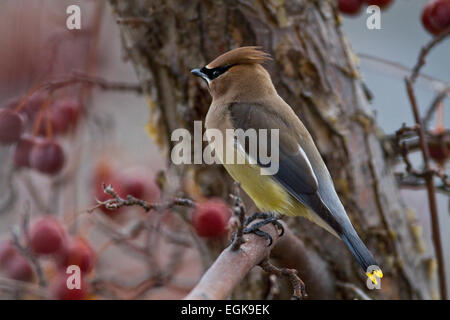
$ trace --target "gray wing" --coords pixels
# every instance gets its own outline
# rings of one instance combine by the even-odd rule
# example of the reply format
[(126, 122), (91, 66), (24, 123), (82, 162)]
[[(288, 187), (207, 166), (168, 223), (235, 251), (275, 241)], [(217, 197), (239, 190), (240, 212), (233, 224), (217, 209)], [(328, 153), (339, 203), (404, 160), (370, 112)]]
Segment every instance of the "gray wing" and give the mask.
[[(322, 200), (318, 192), (319, 187), (317, 178), (307, 156), (299, 143), (300, 138), (284, 119), (278, 114), (261, 104), (233, 103), (229, 105), (229, 112), (234, 129), (268, 129), (268, 134), (267, 149), (261, 151), (270, 153), (271, 138), (270, 129), (279, 129), (279, 156), (278, 171), (272, 177), (285, 188), (292, 196), (305, 205), (317, 214), (339, 234), (341, 233), (341, 226), (336, 220), (332, 213)], [(257, 164), (263, 168), (269, 165), (263, 165), (259, 158), (259, 151), (258, 149)], [(240, 142), (243, 149), (248, 153), (249, 149), (245, 142)], [(261, 147), (259, 143), (257, 147)]]

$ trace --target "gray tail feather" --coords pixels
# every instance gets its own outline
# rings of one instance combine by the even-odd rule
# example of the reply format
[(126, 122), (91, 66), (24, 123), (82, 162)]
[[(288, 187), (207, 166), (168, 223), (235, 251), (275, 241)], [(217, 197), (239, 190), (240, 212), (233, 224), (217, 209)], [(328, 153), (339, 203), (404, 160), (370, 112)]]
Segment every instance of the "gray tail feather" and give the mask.
[(365, 272), (367, 272), (368, 267), (372, 265), (377, 265), (377, 264), (373, 256), (354, 230), (349, 231), (344, 231), (341, 235), (342, 239)]

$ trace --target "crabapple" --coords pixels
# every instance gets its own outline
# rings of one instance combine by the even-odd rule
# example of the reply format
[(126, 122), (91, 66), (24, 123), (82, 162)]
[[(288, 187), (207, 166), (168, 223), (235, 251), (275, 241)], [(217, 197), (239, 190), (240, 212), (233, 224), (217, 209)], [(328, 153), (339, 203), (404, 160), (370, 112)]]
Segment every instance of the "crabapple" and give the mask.
[(151, 202), (155, 202), (159, 200), (160, 196), (160, 190), (157, 184), (153, 180), (148, 177), (144, 175), (140, 175), (137, 173), (128, 173), (130, 174), (121, 175), (118, 179), (120, 184), (123, 191), (120, 195), (124, 197), (128, 195)]
[(58, 255), (59, 265), (64, 268), (65, 268), (71, 265), (77, 265), (82, 272), (86, 273), (90, 272), (93, 268), (95, 260), (95, 255), (94, 251), (88, 243), (87, 241), (82, 238), (74, 238), (72, 239), (68, 239), (60, 251)]
[(61, 273), (56, 275), (52, 280), (50, 284), (50, 289), (51, 295), (54, 299), (63, 300), (81, 300), (86, 299), (88, 291), (87, 288), (87, 283), (82, 276), (81, 279), (80, 289), (75, 289), (77, 288), (70, 289), (67, 284), (67, 280), (71, 276), (62, 271)]
[(12, 255), (12, 256), (6, 264), (4, 268), (5, 270), (5, 274), (10, 278), (21, 281), (31, 281), (33, 278), (33, 271), (30, 263), (28, 260), (18, 253)]
[(226, 204), (222, 200), (218, 199), (213, 199), (203, 202), (199, 203), (194, 210), (192, 218), (193, 224), (196, 231), (199, 236), (206, 237), (217, 237), (222, 235), (226, 233), (227, 229), (227, 224), (231, 214), (230, 210)]
[(369, 5), (376, 5), (380, 7), (381, 9), (385, 8), (393, 2), (392, 0), (365, 0), (365, 2)]
[(340, 12), (350, 15), (355, 15), (360, 12), (364, 0), (339, 0), (338, 3), (338, 8)]
[(0, 243), (0, 267), (4, 268), (14, 255), (18, 254), (18, 252), (16, 248), (10, 240), (5, 240)]
[(437, 35), (450, 26), (450, 0), (432, 0), (427, 3), (423, 9), (421, 19), (422, 19), (422, 23), (426, 30), (432, 34)]
[(62, 168), (64, 164), (65, 158), (63, 150), (60, 144), (53, 140), (47, 139), (42, 139), (37, 144), (36, 142), (31, 150), (30, 157), (30, 166), (35, 169), (43, 173), (50, 174), (55, 174), (59, 172)]
[(50, 254), (58, 252), (63, 244), (64, 236), (64, 231), (62, 227), (57, 220), (49, 217), (44, 217), (34, 222), (30, 229), (30, 246), (33, 252), (37, 254)]

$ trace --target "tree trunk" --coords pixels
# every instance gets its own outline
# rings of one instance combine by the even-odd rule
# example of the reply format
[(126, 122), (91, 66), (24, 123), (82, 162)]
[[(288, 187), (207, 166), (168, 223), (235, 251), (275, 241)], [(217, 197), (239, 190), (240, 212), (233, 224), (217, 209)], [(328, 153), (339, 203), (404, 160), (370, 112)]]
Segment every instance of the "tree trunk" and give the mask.
[[(191, 68), (203, 66), (220, 54), (232, 48), (248, 45), (259, 45), (275, 59), (266, 66), (281, 97), (292, 107), (311, 133), (333, 177), (337, 191), (360, 236), (374, 254), (383, 270), (382, 289), (370, 291), (365, 288), (365, 277), (343, 243), (325, 231), (300, 218), (286, 220), (318, 265), (322, 265), (327, 284), (323, 290), (303, 276), (310, 298), (351, 298), (353, 293), (338, 283), (353, 283), (374, 298), (426, 299), (436, 296), (435, 276), (432, 267), (433, 261), (420, 259), (419, 244), (422, 240), (413, 232), (411, 222), (400, 197), (391, 166), (386, 159), (380, 139), (380, 132), (375, 123), (356, 65), (356, 58), (342, 33), (334, 1), (289, 0), (283, 1), (261, 1), (239, 0), (220, 1), (196, 0), (192, 1), (160, 0), (109, 0), (121, 26), (124, 47), (136, 70), (152, 109), (149, 130), (166, 151), (171, 151), (170, 133), (177, 128), (184, 127), (192, 130), (194, 120), (204, 120), (211, 99), (206, 86), (188, 72)], [(221, 166), (194, 165), (182, 168), (187, 180), (192, 177), (201, 194), (226, 198), (231, 186), (231, 180)], [(236, 289), (235, 297), (263, 298), (265, 288), (254, 283), (255, 275), (250, 274), (242, 286)], [(308, 273), (304, 270), (298, 270), (300, 277)], [(244, 292), (244, 287), (252, 292), (251, 297)]]

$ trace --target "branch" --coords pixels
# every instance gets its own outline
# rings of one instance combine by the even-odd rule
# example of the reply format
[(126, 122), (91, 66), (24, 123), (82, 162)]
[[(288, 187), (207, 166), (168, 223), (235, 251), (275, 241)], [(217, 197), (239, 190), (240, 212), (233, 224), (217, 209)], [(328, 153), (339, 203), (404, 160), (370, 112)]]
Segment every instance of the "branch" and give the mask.
[(119, 82), (110, 81), (103, 78), (88, 75), (78, 71), (74, 71), (72, 74), (67, 77), (42, 84), (36, 89), (46, 89), (52, 91), (56, 90), (63, 87), (78, 83), (91, 86), (95, 86), (103, 90), (124, 91), (131, 91), (142, 95), (143, 91), (141, 85)]
[(422, 48), (420, 53), (416, 64), (412, 70), (412, 72), (409, 78), (409, 80), (413, 85), (419, 75), (421, 68), (425, 65), (426, 59), (426, 57), (431, 50), (438, 44), (444, 40), (444, 39), (450, 35), (450, 28), (447, 29), (447, 30), (443, 32), (439, 35), (435, 37), (427, 44)]
[(434, 183), (433, 179), (434, 175), (431, 170), (430, 163), (430, 156), (426, 141), (425, 133), (413, 87), (421, 69), (425, 63), (426, 57), (433, 47), (439, 43), (445, 38), (450, 35), (450, 28), (430, 41), (427, 45), (422, 48), (416, 65), (413, 69), (413, 71), (409, 78), (405, 78), (405, 82), (407, 91), (417, 128), (419, 139), (420, 147), (424, 164), (424, 172), (426, 172), (425, 180), (426, 182), (432, 226), (433, 240), (438, 263), (439, 279), (441, 299), (446, 300), (447, 296), (446, 280), (443, 251), (440, 232)]
[[(391, 75), (403, 80), (405, 76), (411, 74), (412, 69), (406, 66), (396, 62), (372, 55), (364, 53), (357, 53), (358, 57), (362, 60), (375, 65), (371, 68), (376, 72), (380, 72)], [(441, 90), (446, 87), (448, 87), (449, 83), (440, 79), (431, 76), (426, 74), (420, 73), (417, 79), (434, 91), (437, 92)]]
[[(402, 173), (396, 173), (395, 177), (397, 181), (401, 188), (420, 189), (422, 189), (427, 186), (424, 180), (412, 175), (406, 175)], [(449, 187), (445, 184), (437, 184), (439, 185), (435, 185), (435, 190), (439, 192), (450, 196), (450, 187)]]
[(233, 251), (231, 246), (225, 249), (203, 276), (196, 286), (185, 298), (185, 300), (221, 300), (226, 299), (251, 269), (261, 263), (269, 254), (271, 249), (278, 242), (278, 231), (273, 225), (266, 225), (260, 229), (268, 233), (273, 238), (273, 242), (269, 247), (266, 240), (254, 234), (248, 234), (243, 236), (245, 241), (237, 251)]
[(104, 193), (109, 195), (113, 198), (105, 201), (101, 201), (97, 200), (97, 205), (87, 210), (88, 214), (92, 212), (96, 209), (102, 206), (109, 210), (116, 210), (122, 207), (127, 206), (139, 206), (143, 208), (146, 212), (153, 210), (160, 211), (160, 212), (171, 208), (175, 206), (195, 207), (195, 202), (189, 199), (183, 198), (174, 198), (169, 201), (162, 203), (150, 203), (144, 200), (136, 198), (130, 195), (127, 195), (126, 199), (124, 199), (118, 195), (118, 193), (114, 190), (112, 185), (107, 185), (103, 183), (102, 185)]
[(297, 270), (293, 269), (283, 268), (278, 268), (271, 264), (267, 256), (260, 264), (260, 267), (265, 271), (271, 274), (271, 275), (275, 275), (279, 277), (284, 276), (288, 278), (292, 285), (294, 291), (293, 296), (294, 299), (300, 299), (307, 296), (305, 289), (305, 285), (303, 281), (299, 278), (297, 274)]

